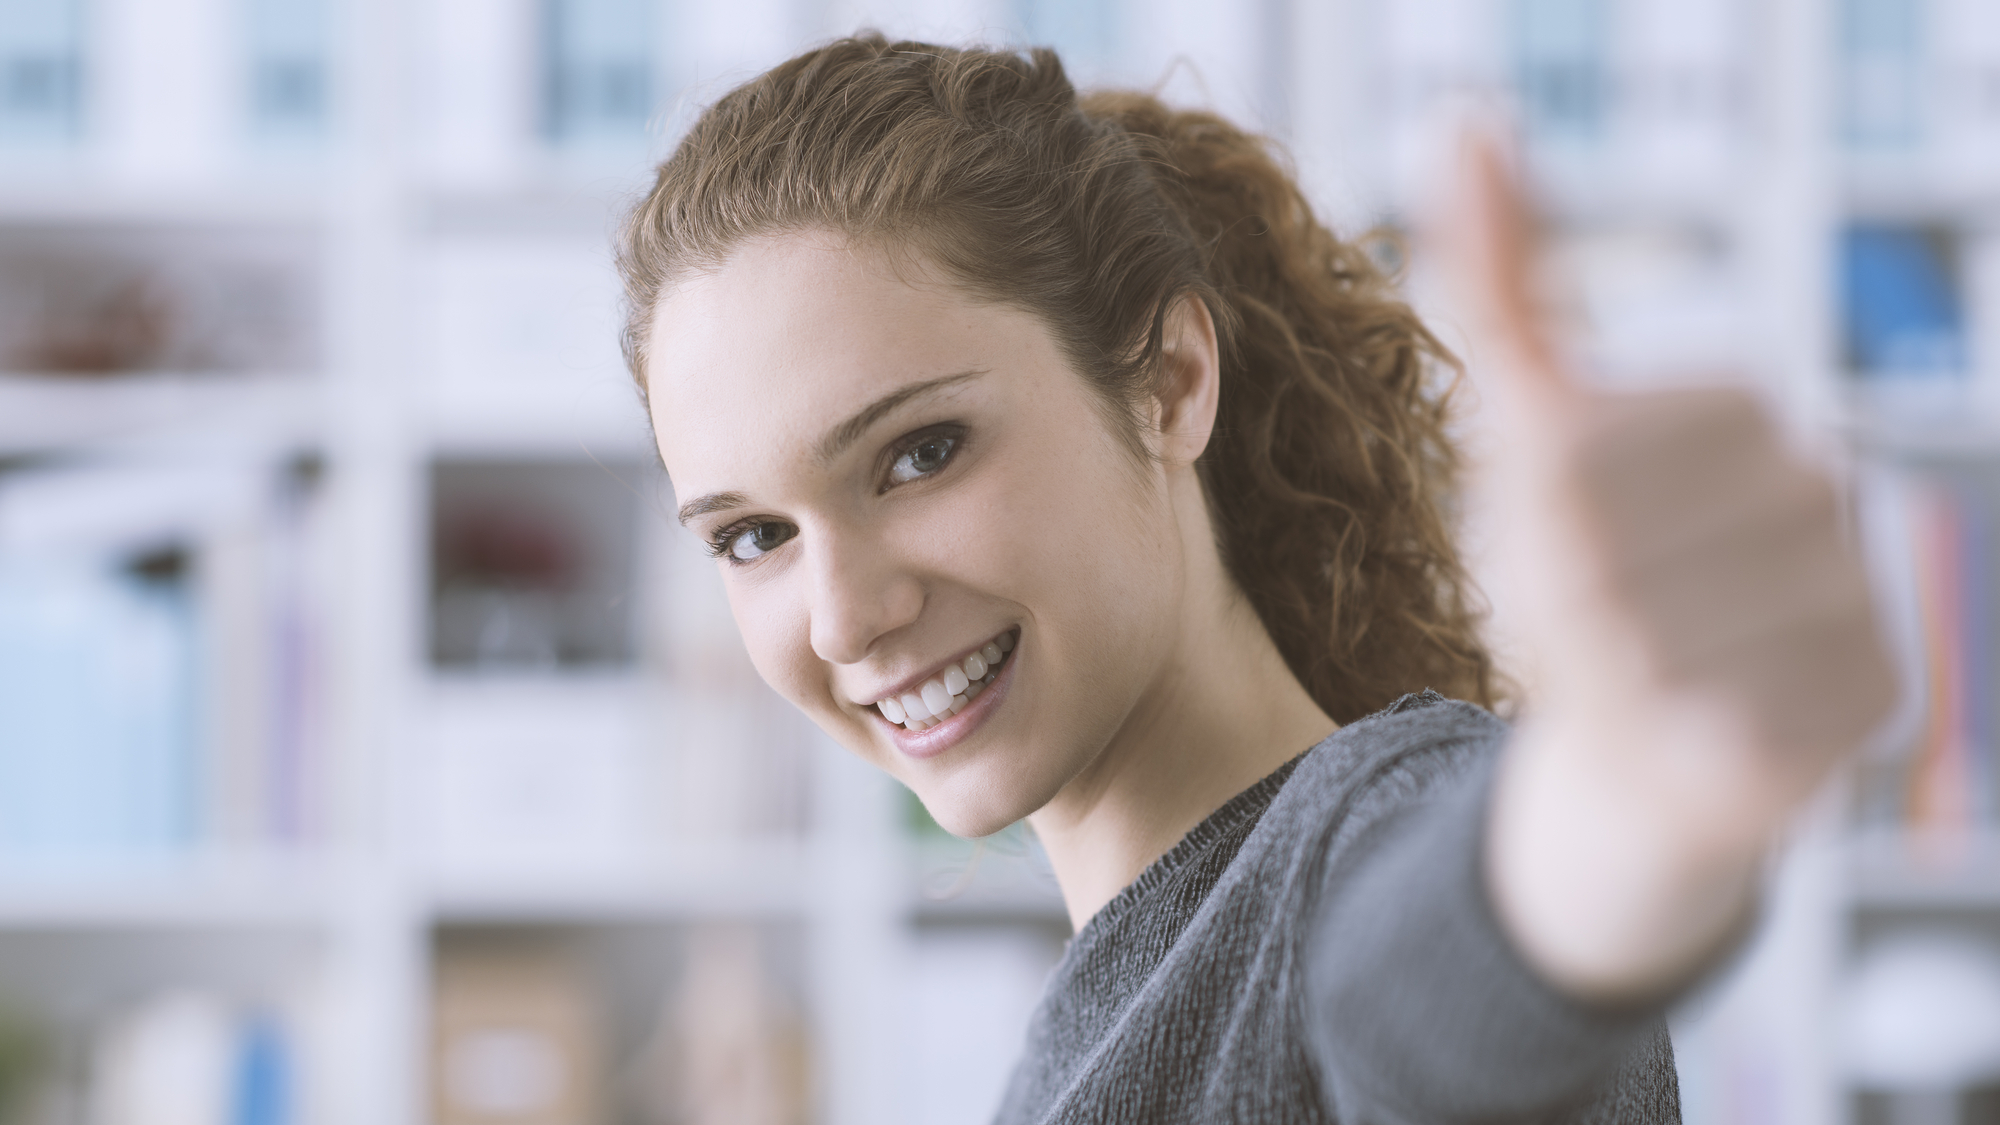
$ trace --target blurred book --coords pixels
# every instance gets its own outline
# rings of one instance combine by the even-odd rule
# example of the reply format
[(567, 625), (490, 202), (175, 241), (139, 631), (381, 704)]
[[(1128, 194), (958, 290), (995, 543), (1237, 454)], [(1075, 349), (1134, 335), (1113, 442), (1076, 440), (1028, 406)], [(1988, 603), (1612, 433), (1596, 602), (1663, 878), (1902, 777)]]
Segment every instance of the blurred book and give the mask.
[(328, 0), (246, 0), (242, 5), (249, 98), (247, 115), (252, 135), (265, 143), (309, 143), (321, 140), (327, 128), (332, 101), (330, 48), (331, 16)]
[(1014, 0), (1014, 14), (1029, 46), (1049, 46), (1059, 53), (1066, 71), (1080, 87), (1104, 82), (1118, 71), (1120, 45), (1130, 37), (1124, 34), (1125, 5), (1119, 0)]
[(94, 1048), (86, 1097), (91, 1125), (289, 1125), (294, 1122), (292, 1046), (282, 1026), (268, 1016), (241, 1011), (217, 996), (197, 991), (171, 991), (151, 998), (120, 1014), (101, 1031)]
[(1849, 147), (1858, 150), (1907, 149), (1923, 139), (1928, 70), (1924, 19), (1926, 5), (1920, 0), (1839, 0), (1835, 6), (1839, 121), (1843, 138)]
[(4, 19), (0, 19), (0, 144), (67, 142), (78, 134), (82, 116), (84, 27), (82, 0), (9, 0)]
[(325, 598), (317, 571), (316, 459), (302, 456), (284, 466), (111, 464), (16, 474), (0, 482), (0, 862), (124, 859), (296, 845), (319, 838), (327, 765), (322, 742), (318, 606)]
[(1917, 722), (1897, 725), (1903, 745), (1886, 748), (1881, 760), (1866, 767), (1860, 796), (1863, 821), (1897, 826), (1947, 848), (1936, 857), (1948, 860), (1973, 831), (1990, 831), (2000, 823), (2000, 761), (1996, 761), (1996, 737), (2000, 732), (1993, 644), (2000, 631), (2000, 614), (1996, 614), (1993, 526), (2000, 499), (1977, 480), (1954, 472), (1912, 465), (1893, 472), (1864, 490), (1863, 525), (1871, 540), (1869, 552), (1886, 578), (1907, 590), (1883, 590), (1887, 632), (1905, 659)]
[(16, 857), (110, 855), (183, 849), (196, 841), (200, 780), (197, 617), (189, 587), (191, 558), (181, 545), (164, 545), (126, 558), (94, 557), (0, 561), (0, 852)]
[(602, 1071), (599, 1021), (579, 966), (565, 948), (551, 941), (475, 942), (445, 944), (435, 964), (432, 1014), (432, 1118), (436, 1125), (580, 1125), (598, 1120)]
[(1426, 177), (1434, 174), (1440, 130), (1461, 103), (1497, 102), (1519, 121), (1531, 160), (1563, 197), (1591, 198), (1610, 192), (1641, 198), (1712, 200), (1728, 188), (1742, 153), (1743, 126), (1755, 101), (1751, 57), (1755, 24), (1733, 0), (1412, 0), (1387, 7), (1379, 17), (1381, 48), (1372, 58), (1390, 180), (1405, 203), (1423, 199)]
[(1612, 5), (1609, 0), (1512, 0), (1510, 16), (1514, 83), (1526, 132), (1533, 143), (1588, 147), (1602, 141), (1612, 109), (1611, 40)]
[(646, 127), (664, 88), (659, 76), (654, 19), (661, 6), (647, 0), (540, 0), (544, 89), (543, 118), (546, 136), (558, 144), (596, 146), (639, 146), (647, 140)]
[(1843, 232), (1840, 247), (1840, 290), (1845, 349), (1849, 369), (1870, 380), (1957, 378), (1967, 371), (1968, 334), (1955, 237), (1950, 230), (1936, 225), (1854, 224)]
[(653, 1036), (628, 1068), (627, 1090), (644, 1125), (805, 1125), (810, 1109), (810, 1060), (805, 1025), (769, 967), (770, 950), (756, 925), (712, 921), (693, 927), (688, 934), (684, 970), (678, 987), (668, 996)]

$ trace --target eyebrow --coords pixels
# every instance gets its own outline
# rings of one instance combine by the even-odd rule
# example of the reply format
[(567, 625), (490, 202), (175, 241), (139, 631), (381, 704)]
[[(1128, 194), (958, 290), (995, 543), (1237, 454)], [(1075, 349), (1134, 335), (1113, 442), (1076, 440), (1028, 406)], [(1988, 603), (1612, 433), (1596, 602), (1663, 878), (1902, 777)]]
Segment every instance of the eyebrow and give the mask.
[(703, 495), (680, 506), (677, 513), (679, 522), (684, 525), (701, 516), (748, 505), (748, 497), (740, 492), (726, 491)]
[(907, 385), (874, 401), (829, 431), (816, 448), (816, 458), (823, 463), (831, 462), (855, 442), (872, 426), (894, 410), (912, 400), (987, 373), (984, 369), (971, 369), (957, 373)]
[[(815, 448), (816, 459), (823, 463), (831, 462), (851, 446), (875, 424), (894, 410), (913, 400), (987, 373), (985, 369), (970, 369), (956, 373), (907, 385), (877, 399), (828, 431)], [(745, 494), (733, 490), (702, 495), (680, 506), (677, 519), (683, 525), (703, 515), (745, 506), (750, 502)]]

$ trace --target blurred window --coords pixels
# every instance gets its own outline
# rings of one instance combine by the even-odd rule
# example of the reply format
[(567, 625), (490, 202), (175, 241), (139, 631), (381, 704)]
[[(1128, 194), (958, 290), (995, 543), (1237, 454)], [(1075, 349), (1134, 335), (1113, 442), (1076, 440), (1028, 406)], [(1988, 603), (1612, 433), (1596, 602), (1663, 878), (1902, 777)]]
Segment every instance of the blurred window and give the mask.
[(651, 0), (544, 0), (544, 117), (548, 138), (559, 143), (643, 143), (647, 122), (654, 105), (656, 83)]
[(82, 0), (7, 0), (0, 4), (0, 141), (66, 141), (78, 134), (81, 114)]
[(328, 0), (246, 0), (249, 94), (249, 115), (253, 133), (263, 139), (314, 141), (323, 135), (329, 111)]

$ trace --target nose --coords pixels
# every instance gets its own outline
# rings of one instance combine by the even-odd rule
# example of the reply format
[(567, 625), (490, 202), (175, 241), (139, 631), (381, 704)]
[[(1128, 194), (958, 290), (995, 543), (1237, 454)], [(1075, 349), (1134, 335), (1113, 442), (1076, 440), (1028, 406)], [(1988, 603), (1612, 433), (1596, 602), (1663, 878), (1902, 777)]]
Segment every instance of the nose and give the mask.
[(811, 571), (810, 643), (817, 657), (835, 664), (854, 664), (865, 657), (879, 638), (914, 621), (923, 609), (924, 591), (921, 582), (877, 546), (842, 536), (821, 534), (808, 552)]

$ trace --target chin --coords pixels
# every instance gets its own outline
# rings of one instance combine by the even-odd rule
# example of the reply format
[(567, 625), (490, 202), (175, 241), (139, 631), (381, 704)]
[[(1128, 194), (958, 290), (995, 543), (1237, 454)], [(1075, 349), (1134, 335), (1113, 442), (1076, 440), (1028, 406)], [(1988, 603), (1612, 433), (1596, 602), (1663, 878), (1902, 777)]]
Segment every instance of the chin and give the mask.
[(957, 793), (948, 791), (951, 787), (933, 784), (917, 794), (934, 821), (952, 835), (968, 839), (976, 839), (993, 835), (1022, 820), (1046, 803), (1046, 796), (1039, 799), (1018, 792), (996, 792), (990, 787), (978, 787), (972, 792)]
[(975, 839), (995, 835), (1023, 817), (996, 817), (981, 811), (959, 810), (926, 802), (926, 808), (932, 817), (944, 830), (957, 837), (968, 839)]

